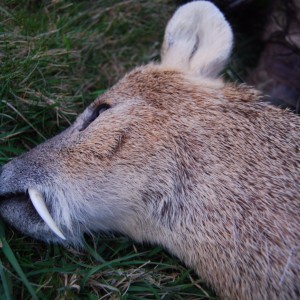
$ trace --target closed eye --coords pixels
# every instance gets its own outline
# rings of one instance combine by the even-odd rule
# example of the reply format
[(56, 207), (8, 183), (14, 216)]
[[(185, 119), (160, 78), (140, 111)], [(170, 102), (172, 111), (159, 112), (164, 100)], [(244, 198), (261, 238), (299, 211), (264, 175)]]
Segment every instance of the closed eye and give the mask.
[(82, 126), (82, 128), (78, 131), (82, 131), (88, 127), (94, 120), (98, 118), (98, 116), (107, 110), (110, 109), (111, 106), (109, 105), (110, 104), (104, 103), (95, 108), (88, 118), (87, 118)]

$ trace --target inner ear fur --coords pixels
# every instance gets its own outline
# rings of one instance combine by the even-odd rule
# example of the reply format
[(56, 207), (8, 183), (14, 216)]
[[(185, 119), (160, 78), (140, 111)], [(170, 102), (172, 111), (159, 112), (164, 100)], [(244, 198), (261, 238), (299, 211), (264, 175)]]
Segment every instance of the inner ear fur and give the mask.
[(233, 43), (233, 34), (230, 26), (218, 8), (210, 2), (204, 1), (194, 1), (180, 7), (175, 13), (167, 25), (162, 50), (162, 60), (161, 64), (163, 67), (172, 68), (197, 76), (209, 78), (216, 78), (223, 69), (230, 55)]

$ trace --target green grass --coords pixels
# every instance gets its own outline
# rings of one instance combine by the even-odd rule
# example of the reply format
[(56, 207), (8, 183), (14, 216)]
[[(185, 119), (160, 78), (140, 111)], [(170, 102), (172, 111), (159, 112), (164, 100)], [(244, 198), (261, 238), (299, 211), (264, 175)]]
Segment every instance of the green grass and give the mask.
[[(78, 113), (97, 96), (119, 79), (130, 68), (159, 58), (160, 45), (165, 25), (174, 9), (174, 1), (69, 1), (63, 0), (35, 1), (14, 0), (16, 1), (2, 1), (0, 5), (0, 164), (30, 149), (69, 125)], [(177, 260), (158, 247), (136, 244), (125, 237), (104, 237), (99, 235), (93, 239), (89, 238), (83, 250), (67, 249), (53, 244), (47, 245), (23, 236), (0, 222), (0, 299), (203, 299), (214, 298), (214, 294), (204, 288), (200, 279)]]

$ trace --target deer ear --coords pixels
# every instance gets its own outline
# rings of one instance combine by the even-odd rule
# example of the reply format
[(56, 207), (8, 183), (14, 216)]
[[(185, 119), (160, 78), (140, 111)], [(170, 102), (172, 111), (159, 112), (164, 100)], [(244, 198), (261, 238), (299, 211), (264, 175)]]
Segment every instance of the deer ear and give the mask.
[(175, 13), (169, 22), (166, 28), (162, 50), (162, 61), (161, 65), (165, 67), (172, 68), (197, 76), (209, 78), (216, 78), (224, 67), (230, 55), (233, 43), (233, 34), (230, 26), (218, 8), (210, 2), (204, 1), (194, 1), (180, 7)]

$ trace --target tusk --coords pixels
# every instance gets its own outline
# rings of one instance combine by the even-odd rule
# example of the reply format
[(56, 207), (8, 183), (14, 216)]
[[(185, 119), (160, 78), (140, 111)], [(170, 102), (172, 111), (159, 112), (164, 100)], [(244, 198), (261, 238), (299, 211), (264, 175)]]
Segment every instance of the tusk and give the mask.
[(55, 234), (64, 240), (66, 239), (60, 230), (51, 216), (46, 206), (43, 195), (37, 190), (33, 188), (29, 188), (28, 191), (31, 201), (37, 212), (40, 216)]

